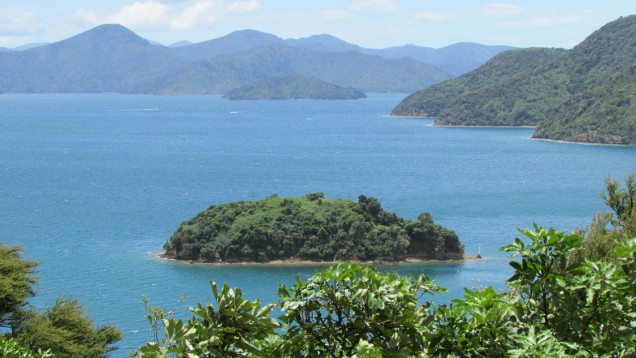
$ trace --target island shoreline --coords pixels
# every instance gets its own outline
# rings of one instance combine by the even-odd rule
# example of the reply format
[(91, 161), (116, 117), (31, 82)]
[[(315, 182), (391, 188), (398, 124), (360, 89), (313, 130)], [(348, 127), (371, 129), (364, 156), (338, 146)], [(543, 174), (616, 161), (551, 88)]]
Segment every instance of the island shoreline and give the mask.
[(365, 265), (381, 265), (394, 266), (404, 264), (431, 263), (452, 263), (481, 260), (477, 257), (464, 254), (461, 259), (449, 259), (447, 260), (437, 259), (408, 258), (398, 261), (372, 260), (368, 261), (350, 260), (328, 261), (319, 261), (295, 259), (279, 260), (273, 260), (261, 262), (255, 261), (225, 262), (210, 262), (195, 260), (184, 260), (167, 257), (166, 251), (151, 255), (162, 260), (184, 264), (215, 266), (256, 266), (258, 265), (267, 266), (329, 266), (344, 262), (350, 262)]

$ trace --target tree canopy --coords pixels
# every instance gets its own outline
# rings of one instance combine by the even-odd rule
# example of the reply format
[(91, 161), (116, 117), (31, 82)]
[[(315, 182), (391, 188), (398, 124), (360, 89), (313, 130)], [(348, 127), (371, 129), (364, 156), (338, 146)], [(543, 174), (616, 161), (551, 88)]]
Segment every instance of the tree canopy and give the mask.
[(15, 328), (18, 322), (21, 310), (27, 305), (27, 299), (35, 295), (34, 285), (39, 281), (32, 275), (35, 273), (34, 268), (39, 264), (35, 261), (23, 259), (20, 254), (23, 250), (22, 246), (6, 247), (0, 241), (0, 327), (8, 327)]
[(454, 232), (435, 224), (430, 214), (424, 212), (415, 220), (406, 220), (382, 209), (380, 202), (376, 198), (360, 195), (358, 201), (325, 199), (323, 193), (312, 193), (302, 197), (281, 198), (275, 195), (262, 200), (236, 202), (212, 206), (188, 221), (183, 222), (164, 246), (168, 257), (184, 260), (197, 260), (205, 262), (259, 262), (295, 259), (321, 261), (346, 260), (401, 260), (408, 257), (434, 259), (463, 259), (463, 246)]
[(67, 358), (84, 357), (95, 358), (104, 357), (114, 348), (109, 345), (122, 339), (121, 331), (112, 325), (95, 326), (93, 320), (86, 315), (85, 309), (77, 300), (70, 298), (59, 298), (53, 307), (47, 308), (43, 313), (28, 307), (27, 299), (35, 295), (34, 286), (37, 282), (33, 269), (38, 263), (21, 257), (22, 246), (5, 246), (0, 243), (0, 327), (10, 327), (12, 331), (0, 335), (0, 356), (10, 358), (38, 357), (42, 358), (49, 357)]

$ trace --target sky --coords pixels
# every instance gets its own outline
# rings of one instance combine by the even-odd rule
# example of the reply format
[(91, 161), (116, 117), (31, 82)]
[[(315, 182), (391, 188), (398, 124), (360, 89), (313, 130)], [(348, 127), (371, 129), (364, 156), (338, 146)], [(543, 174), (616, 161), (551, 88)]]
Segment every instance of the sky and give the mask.
[(30, 43), (59, 41), (105, 23), (117, 23), (125, 26), (144, 38), (167, 45), (180, 41), (200, 42), (220, 37), (237, 30), (252, 29), (270, 33), (283, 38), (299, 38), (319, 34), (330, 34), (348, 42), (371, 48), (382, 48), (407, 44), (438, 48), (459, 42), (473, 42), (490, 45), (507, 45), (519, 47), (573, 47), (607, 22), (636, 13), (636, 0), (534, 0), (517, 1), (495, 0), (490, 1), (472, 0), (326, 0), (315, 1), (293, 0), (63, 0), (0, 0), (0, 47), (14, 47)]

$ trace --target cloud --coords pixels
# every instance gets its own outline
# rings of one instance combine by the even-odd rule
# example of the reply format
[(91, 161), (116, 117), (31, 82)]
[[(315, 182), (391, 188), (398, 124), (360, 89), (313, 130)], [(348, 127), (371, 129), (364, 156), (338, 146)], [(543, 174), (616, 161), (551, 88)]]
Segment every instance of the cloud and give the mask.
[(115, 13), (103, 16), (99, 16), (96, 12), (82, 9), (76, 10), (73, 15), (76, 20), (85, 24), (96, 25), (104, 23), (116, 23), (138, 29), (163, 29), (182, 30), (189, 29), (204, 25), (210, 25), (228, 14), (260, 10), (261, 5), (259, 0), (239, 1), (227, 2), (223, 0), (203, 0), (172, 2), (150, 0), (143, 2), (139, 1), (132, 4), (123, 6), (120, 10)]
[(322, 14), (324, 18), (331, 20), (338, 20), (345, 19), (349, 18), (353, 16), (353, 13), (345, 9), (340, 9), (334, 8), (332, 9), (326, 9), (322, 11)]
[(348, 7), (349, 10), (355, 12), (390, 12), (397, 11), (397, 7), (396, 3), (392, 0), (357, 0), (350, 4)]
[(459, 16), (457, 13), (451, 12), (424, 11), (421, 11), (414, 14), (413, 17), (417, 19), (436, 21), (442, 21), (451, 19)]
[(42, 23), (39, 11), (34, 9), (16, 8), (12, 7), (0, 8), (0, 35), (5, 36), (29, 36), (37, 33), (41, 31), (44, 25)]
[(486, 4), (482, 7), (482, 14), (489, 16), (509, 16), (518, 15), (526, 11), (526, 9), (522, 7), (514, 5), (499, 3), (492, 3)]

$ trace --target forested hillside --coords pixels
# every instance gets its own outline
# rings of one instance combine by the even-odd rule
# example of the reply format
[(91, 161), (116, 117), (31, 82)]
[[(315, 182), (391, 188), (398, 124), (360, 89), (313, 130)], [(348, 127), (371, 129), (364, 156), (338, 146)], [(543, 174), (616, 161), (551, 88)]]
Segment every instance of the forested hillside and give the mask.
[(500, 53), (475, 70), (458, 77), (426, 88), (410, 95), (398, 104), (391, 114), (397, 116), (436, 117), (454, 100), (471, 91), (494, 85), (500, 82), (509, 80), (516, 77), (521, 73), (529, 72), (537, 67), (550, 62), (564, 54), (566, 50), (554, 49), (530, 48), (512, 50)]
[(533, 137), (568, 141), (619, 144), (636, 144), (636, 60), (632, 65), (613, 75), (608, 80), (597, 83), (581, 93), (569, 99), (547, 112), (544, 119), (539, 122)]
[[(394, 111), (394, 115), (436, 116), (435, 125), (477, 126), (534, 126), (541, 123), (537, 137), (578, 141), (625, 144), (636, 144), (631, 140), (634, 136), (632, 123), (635, 119), (631, 116), (629, 88), (633, 85), (633, 78), (628, 74), (636, 56), (636, 16), (629, 16), (611, 22), (592, 34), (584, 41), (572, 49), (545, 61), (537, 61), (534, 65), (531, 59), (522, 60), (507, 53), (501, 54), (473, 72), (426, 89), (406, 98)], [(493, 73), (490, 82), (478, 80), (483, 73), (487, 73), (498, 60), (500, 68), (511, 68), (510, 72)], [(576, 126), (564, 126), (578, 113), (582, 113), (584, 108), (587, 112), (575, 125), (587, 127), (578, 130), (578, 134), (569, 133)], [(538, 51), (517, 51), (517, 55), (536, 56)], [(558, 120), (553, 129), (547, 130), (550, 120)], [(604, 102), (603, 109), (595, 108)], [(618, 79), (620, 83), (606, 83)], [(591, 102), (600, 103), (591, 107)]]

